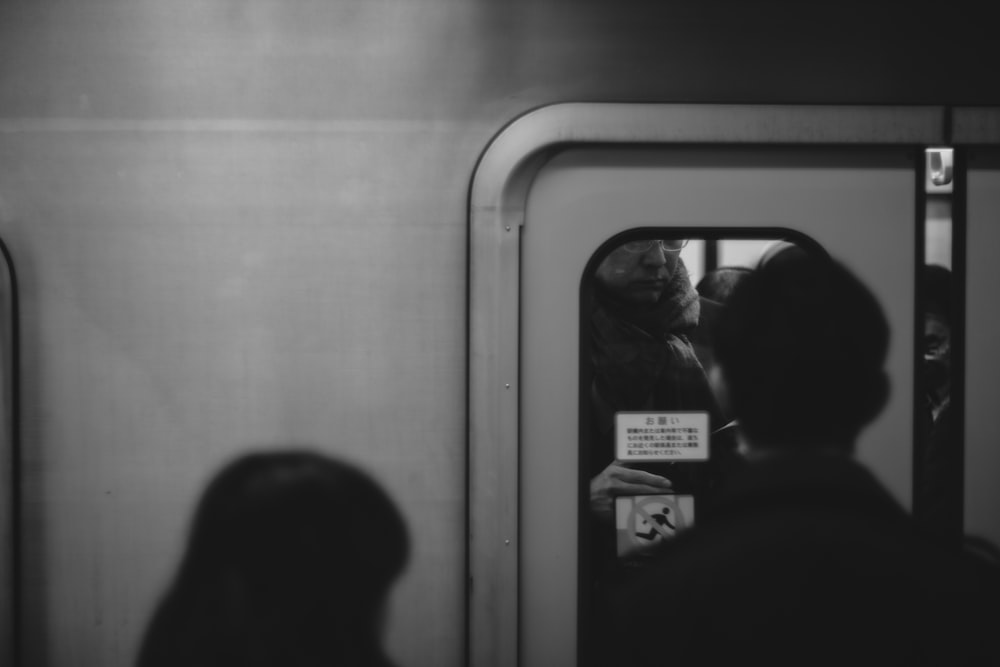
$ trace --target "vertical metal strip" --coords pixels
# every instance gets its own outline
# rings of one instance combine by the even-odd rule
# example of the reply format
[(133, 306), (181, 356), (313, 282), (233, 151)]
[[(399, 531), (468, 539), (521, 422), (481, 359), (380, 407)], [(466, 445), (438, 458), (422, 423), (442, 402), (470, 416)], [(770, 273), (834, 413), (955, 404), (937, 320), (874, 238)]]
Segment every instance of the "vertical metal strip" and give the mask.
[(1, 379), (3, 402), (2, 406), (0, 444), (6, 446), (7, 452), (0, 452), (9, 467), (9, 475), (0, 481), (0, 488), (6, 487), (6, 497), (0, 503), (0, 526), (6, 526), (9, 532), (0, 561), (0, 575), (9, 594), (0, 595), (0, 651), (4, 663), (16, 667), (21, 665), (22, 568), (21, 564), (22, 510), (21, 506), (22, 490), (20, 435), (20, 374), (19, 305), (17, 279), (11, 254), (5, 243), (0, 239), (0, 250), (7, 272), (5, 279), (9, 301), (4, 335), (0, 335), (0, 344), (9, 342), (0, 352), (4, 356), (2, 367), (10, 373)]
[(470, 664), (506, 667), (516, 665), (517, 542), (515, 533), (517, 524), (517, 349), (518, 319), (517, 314), (518, 242), (519, 228), (512, 226), (509, 232), (504, 228), (477, 233), (472, 240), (471, 260), (474, 265), (470, 281), (473, 297), (492, 306), (488, 309), (478, 308), (473, 311), (470, 324), (470, 437), (469, 472), (470, 497), (478, 499), (469, 509), (470, 576), (469, 615)]
[(708, 274), (709, 272), (719, 268), (719, 249), (718, 238), (705, 239), (704, 260), (704, 274)]
[(927, 187), (926, 150), (914, 149), (915, 213), (914, 227), (915, 241), (913, 330), (913, 364), (915, 380), (912, 387), (912, 443), (911, 498), (910, 503), (912, 512), (917, 518), (923, 510), (919, 492), (924, 478), (923, 462), (927, 441), (923, 418), (923, 386), (919, 376), (923, 360), (924, 317), (923, 272), (926, 262), (927, 210)]
[(953, 443), (960, 473), (958, 483), (959, 487), (953, 491), (959, 496), (960, 508), (957, 525), (950, 528), (959, 540), (965, 531), (965, 509), (964, 505), (966, 434), (965, 422), (966, 404), (966, 332), (967, 252), (967, 151), (956, 147), (954, 154), (954, 181), (952, 199), (952, 239), (951, 348), (951, 383), (950, 388), (954, 420)]
[(520, 291), (520, 268), (521, 238), (528, 187), (548, 155), (543, 151), (526, 151), (505, 168), (504, 181), (486, 197), (470, 198), (470, 237), (469, 462), (469, 489), (468, 534), (469, 538), (468, 653), (470, 664), (487, 667), (514, 667), (519, 663), (520, 523), (519, 509)]

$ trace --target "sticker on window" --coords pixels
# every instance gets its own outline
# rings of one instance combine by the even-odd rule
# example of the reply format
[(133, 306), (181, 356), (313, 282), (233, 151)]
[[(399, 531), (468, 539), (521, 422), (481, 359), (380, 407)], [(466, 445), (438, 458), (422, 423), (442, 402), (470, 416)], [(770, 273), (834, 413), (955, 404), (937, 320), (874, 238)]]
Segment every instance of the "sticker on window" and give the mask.
[(618, 412), (615, 416), (615, 427), (616, 457), (622, 461), (638, 462), (647, 461), (704, 461), (709, 459), (709, 417), (707, 412), (671, 412)]
[(647, 496), (620, 496), (616, 498), (616, 516), (617, 552), (620, 557), (638, 555), (653, 549), (664, 541), (672, 538), (679, 532), (693, 525), (694, 521), (694, 497), (689, 495), (664, 494)]

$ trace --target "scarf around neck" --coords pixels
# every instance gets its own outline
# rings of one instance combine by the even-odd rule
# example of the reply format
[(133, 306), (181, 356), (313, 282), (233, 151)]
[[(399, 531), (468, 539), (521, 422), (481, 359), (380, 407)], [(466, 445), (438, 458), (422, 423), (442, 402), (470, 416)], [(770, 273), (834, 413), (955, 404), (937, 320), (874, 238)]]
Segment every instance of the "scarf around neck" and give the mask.
[(660, 338), (669, 334), (686, 332), (698, 325), (700, 311), (699, 296), (692, 285), (685, 265), (679, 260), (675, 270), (656, 304), (637, 304), (614, 298), (607, 290), (598, 285), (596, 291), (599, 308), (598, 312), (604, 311), (610, 318), (635, 326), (641, 331), (655, 338)]
[(594, 374), (593, 393), (600, 420), (606, 429), (616, 410), (703, 410), (714, 412), (716, 408), (705, 374), (687, 334), (698, 324), (700, 309), (699, 298), (681, 261), (676, 269), (657, 303), (647, 306), (628, 303), (611, 298), (607, 292), (598, 289), (597, 306), (591, 317), (591, 357)]

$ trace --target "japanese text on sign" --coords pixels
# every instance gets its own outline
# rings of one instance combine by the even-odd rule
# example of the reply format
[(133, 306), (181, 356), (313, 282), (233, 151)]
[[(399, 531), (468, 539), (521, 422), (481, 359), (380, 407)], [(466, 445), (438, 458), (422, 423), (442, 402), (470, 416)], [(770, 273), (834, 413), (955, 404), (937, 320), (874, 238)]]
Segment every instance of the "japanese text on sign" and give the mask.
[(709, 420), (707, 412), (618, 412), (616, 416), (616, 457), (624, 461), (696, 461), (707, 460), (709, 453)]

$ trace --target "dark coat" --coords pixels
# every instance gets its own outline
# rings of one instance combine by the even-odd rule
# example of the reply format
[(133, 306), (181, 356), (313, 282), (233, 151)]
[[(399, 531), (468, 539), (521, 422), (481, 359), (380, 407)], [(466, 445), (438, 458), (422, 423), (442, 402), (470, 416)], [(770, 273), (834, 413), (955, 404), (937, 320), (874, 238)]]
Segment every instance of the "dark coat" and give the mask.
[(963, 457), (955, 430), (957, 426), (953, 407), (949, 403), (935, 421), (931, 419), (929, 406), (924, 412), (922, 425), (923, 431), (917, 441), (917, 451), (915, 476), (914, 515), (927, 531), (934, 534), (947, 543), (959, 544), (962, 538), (963, 518)]
[(620, 586), (614, 596), (611, 635), (618, 665), (1000, 665), (1000, 572), (991, 565), (942, 548), (924, 538), (906, 513), (866, 469), (843, 457), (794, 454), (753, 463), (731, 480), (709, 517), (667, 544), (655, 564)]
[[(614, 459), (614, 420), (616, 412), (647, 410), (706, 411), (709, 415), (712, 430), (722, 427), (725, 421), (717, 405), (698, 354), (705, 354), (704, 334), (699, 325), (699, 312), (703, 314), (706, 302), (689, 289), (690, 297), (677, 310), (666, 306), (659, 309), (662, 321), (657, 327), (652, 324), (656, 317), (649, 317), (650, 322), (637, 322), (624, 316), (628, 311), (599, 299), (598, 306), (591, 315), (589, 349), (592, 376), (591, 395), (591, 434), (590, 475), (595, 476)], [(713, 441), (713, 455), (717, 444)], [(710, 305), (708, 312), (715, 312)]]

